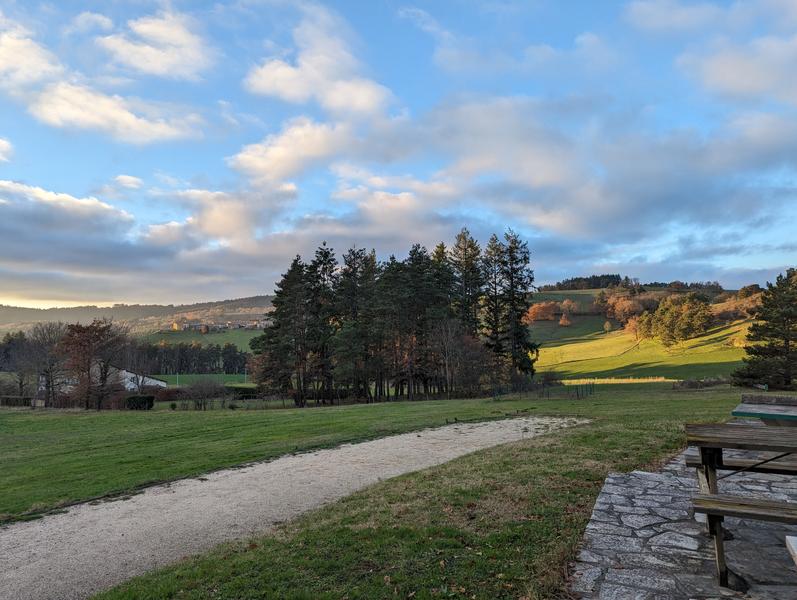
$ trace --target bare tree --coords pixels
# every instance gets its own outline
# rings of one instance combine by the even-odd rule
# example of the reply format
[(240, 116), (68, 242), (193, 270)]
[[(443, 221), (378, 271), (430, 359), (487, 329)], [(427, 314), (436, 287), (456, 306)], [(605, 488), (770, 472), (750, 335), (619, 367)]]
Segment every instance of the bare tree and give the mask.
[(28, 336), (37, 373), (40, 378), (40, 388), (43, 388), (45, 407), (53, 406), (58, 392), (63, 382), (65, 375), (65, 359), (61, 346), (62, 341), (67, 331), (67, 325), (61, 322), (44, 322), (35, 324)]

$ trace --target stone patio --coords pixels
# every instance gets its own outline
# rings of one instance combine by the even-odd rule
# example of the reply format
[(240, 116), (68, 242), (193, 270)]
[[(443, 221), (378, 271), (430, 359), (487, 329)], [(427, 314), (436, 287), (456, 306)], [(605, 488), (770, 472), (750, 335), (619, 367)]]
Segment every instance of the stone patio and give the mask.
[[(735, 538), (726, 542), (726, 556), (730, 569), (743, 578), (749, 587), (746, 593), (734, 592), (716, 585), (713, 547), (704, 523), (695, 521), (690, 500), (698, 489), (693, 469), (687, 469), (682, 455), (656, 473), (636, 471), (628, 474), (610, 474), (596, 502), (572, 575), (571, 590), (577, 598), (601, 600), (655, 600), (741, 598), (761, 600), (780, 600), (797, 599), (797, 570), (785, 546), (785, 535), (797, 535), (797, 528), (775, 523), (727, 518), (724, 526)], [(719, 482), (721, 492), (797, 502), (797, 477), (740, 473)]]

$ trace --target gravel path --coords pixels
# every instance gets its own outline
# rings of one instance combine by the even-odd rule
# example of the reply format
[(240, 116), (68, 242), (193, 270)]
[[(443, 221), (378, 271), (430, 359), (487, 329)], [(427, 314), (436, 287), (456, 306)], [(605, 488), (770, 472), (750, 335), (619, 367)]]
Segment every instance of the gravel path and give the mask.
[(15, 523), (0, 529), (0, 598), (20, 600), (65, 600), (83, 598), (145, 572), (207, 550), (220, 543), (265, 532), (278, 523), (345, 496), (381, 480), (436, 465), (477, 450), (538, 435), (580, 423), (575, 419), (528, 417), (480, 423), (451, 425), (303, 454), (291, 455), (239, 469), (230, 469), (151, 488), (127, 500), (74, 506), (62, 514), (54, 514), (35, 521)]

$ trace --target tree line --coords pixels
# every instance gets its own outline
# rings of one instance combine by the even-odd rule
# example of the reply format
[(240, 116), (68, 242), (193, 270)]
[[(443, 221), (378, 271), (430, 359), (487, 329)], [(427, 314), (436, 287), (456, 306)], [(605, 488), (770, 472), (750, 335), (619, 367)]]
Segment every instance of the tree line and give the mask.
[(413, 245), (405, 259), (378, 260), (375, 251), (354, 247), (344, 253), (340, 264), (332, 248), (323, 243), (308, 263), (296, 255), (276, 287), (269, 324), (263, 334), (251, 341), (253, 377), (262, 387), (292, 395), (297, 406), (304, 406), (310, 398), (324, 403), (344, 396), (373, 401), (394, 399), (477, 394), (489, 386), (517, 384), (532, 377), (538, 349), (522, 319), (529, 307), (533, 279), (528, 246), (513, 230), (507, 230), (502, 239), (493, 234), (483, 249), (466, 228), (461, 230), (450, 249), (440, 242), (431, 252), (421, 245)]
[(108, 398), (117, 391), (112, 376), (113, 369), (125, 369), (132, 373), (139, 393), (143, 393), (147, 377), (154, 374), (193, 373), (244, 373), (249, 355), (232, 344), (219, 345), (183, 344), (153, 344), (131, 336), (126, 326), (105, 318), (93, 320), (90, 324), (51, 322), (37, 323), (27, 332), (20, 331), (6, 334), (0, 342), (0, 370), (13, 374), (16, 395), (21, 397), (39, 393), (43, 398), (46, 406), (55, 406), (67, 393), (75, 404), (101, 409)]

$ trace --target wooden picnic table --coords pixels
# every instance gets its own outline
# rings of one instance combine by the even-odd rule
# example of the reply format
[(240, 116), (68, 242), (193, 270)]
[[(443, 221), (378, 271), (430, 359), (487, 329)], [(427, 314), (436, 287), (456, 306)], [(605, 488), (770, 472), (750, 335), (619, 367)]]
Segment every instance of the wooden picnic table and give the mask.
[[(789, 467), (794, 464), (793, 455), (797, 453), (797, 427), (769, 426), (738, 424), (699, 424), (686, 426), (687, 441), (690, 446), (696, 446), (700, 453), (700, 465), (697, 470), (700, 493), (693, 501), (696, 512), (706, 513), (710, 533), (715, 545), (717, 575), (720, 585), (727, 587), (729, 583), (729, 573), (724, 554), (724, 534), (722, 524), (725, 516), (736, 516), (764, 520), (774, 520), (786, 523), (797, 523), (797, 511), (794, 504), (768, 500), (736, 497), (719, 494), (717, 470), (772, 472), (772, 465), (779, 459), (785, 462), (780, 462), (779, 473), (789, 473)], [(773, 453), (770, 457), (742, 460), (729, 460), (726, 465), (723, 454), (725, 449)]]
[(797, 396), (789, 396), (759, 395), (746, 394), (742, 396), (742, 401), (732, 412), (733, 417), (758, 418), (766, 425), (784, 427), (797, 427)]

